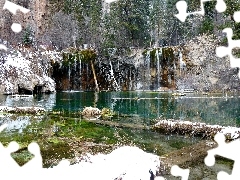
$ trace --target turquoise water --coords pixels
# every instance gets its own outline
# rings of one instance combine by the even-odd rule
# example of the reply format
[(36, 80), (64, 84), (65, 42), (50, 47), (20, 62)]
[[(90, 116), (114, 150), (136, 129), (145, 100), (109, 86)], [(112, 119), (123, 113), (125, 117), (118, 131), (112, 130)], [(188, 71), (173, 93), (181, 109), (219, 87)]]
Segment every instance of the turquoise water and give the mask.
[[(82, 111), (85, 106), (94, 106), (100, 109), (105, 108), (109, 108), (117, 114), (109, 120), (121, 123), (128, 123), (146, 125), (153, 124), (157, 118), (166, 119), (175, 119), (186, 120), (196, 122), (205, 122), (208, 124), (215, 124), (235, 126), (240, 126), (240, 103), (238, 95), (232, 95), (212, 94), (207, 96), (190, 93), (182, 97), (173, 97), (171, 93), (165, 93), (146, 91), (144, 92), (138, 91), (132, 92), (101, 92), (97, 94), (93, 92), (61, 92), (53, 94), (44, 94), (25, 99), (12, 99), (11, 96), (0, 95), (0, 106), (39, 106), (51, 111), (69, 112)], [(24, 116), (18, 115), (10, 116), (6, 116), (0, 113), (0, 124), (7, 123), (8, 125), (6, 134), (12, 138), (8, 132), (11, 131), (14, 137), (21, 137), (22, 132), (29, 132), (30, 139), (37, 137), (41, 139), (41, 133), (52, 132), (58, 131), (62, 133), (61, 127), (71, 131), (72, 136), (78, 136), (78, 128), (90, 135), (94, 134), (94, 128), (84, 127), (78, 126), (81, 122), (81, 117), (77, 119), (66, 118), (55, 114), (56, 118), (51, 118), (51, 113), (41, 116)], [(96, 125), (100, 130), (97, 132), (103, 132), (103, 134), (98, 134), (98, 139), (107, 136), (106, 132), (113, 132), (119, 134), (123, 137), (149, 152), (162, 155), (180, 148), (199, 142), (200, 137), (191, 137), (174, 134), (167, 135), (147, 130), (131, 128), (112, 127), (107, 127), (107, 131), (99, 131), (106, 126)], [(49, 136), (56, 139), (60, 134)], [(20, 138), (16, 140), (26, 142)], [(71, 128), (76, 129), (76, 131), (72, 131)], [(59, 137), (65, 137), (64, 134)], [(56, 124), (52, 123), (53, 120)], [(53, 151), (51, 148), (49, 151)]]
[(91, 106), (97, 107), (100, 109), (105, 108), (109, 108), (118, 114), (113, 120), (144, 124), (148, 124), (153, 120), (160, 117), (162, 119), (175, 119), (186, 120), (196, 122), (205, 122), (208, 124), (215, 124), (237, 126), (240, 124), (240, 99), (238, 95), (215, 94), (211, 94), (207, 96), (195, 93), (189, 93), (185, 96), (175, 97), (170, 93), (155, 92), (149, 91), (134, 91), (130, 92), (102, 92), (98, 93), (90, 92), (61, 92), (49, 95), (45, 94), (33, 97), (35, 98), (14, 100), (10, 96), (0, 95), (0, 105), (15, 106), (40, 106), (45, 108), (48, 110), (73, 111), (81, 111), (84, 107)]

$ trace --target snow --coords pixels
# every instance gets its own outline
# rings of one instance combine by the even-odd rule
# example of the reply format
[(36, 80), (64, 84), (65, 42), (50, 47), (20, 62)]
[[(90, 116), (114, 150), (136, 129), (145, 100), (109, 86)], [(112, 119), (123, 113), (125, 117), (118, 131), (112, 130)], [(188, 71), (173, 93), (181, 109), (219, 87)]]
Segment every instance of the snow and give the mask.
[(9, 47), (7, 53), (2, 57), (3, 61), (0, 67), (0, 93), (10, 94), (14, 93), (14, 94), (18, 92), (18, 84), (22, 88), (32, 91), (36, 85), (43, 86), (43, 91), (55, 92), (55, 83), (53, 79), (49, 77), (49, 75), (46, 70), (48, 68), (50, 61), (59, 61), (61, 58), (61, 54), (56, 51), (46, 51), (45, 49), (41, 49), (45, 52), (43, 52), (40, 50), (35, 51), (22, 47), (17, 48), (13, 49), (14, 48)]
[(102, 154), (92, 155), (88, 154), (83, 160), (78, 163), (73, 165), (69, 165), (69, 163), (65, 160), (61, 161), (58, 166), (53, 167), (53, 169), (57, 169), (59, 172), (59, 167), (63, 170), (67, 170), (69, 174), (76, 177), (76, 171), (78, 179), (83, 179), (94, 180), (98, 179), (111, 180), (117, 179), (120, 180), (150, 180), (150, 175), (149, 170), (151, 169), (155, 174), (159, 169), (160, 163), (159, 156), (149, 153), (145, 152), (138, 147), (130, 146), (123, 146), (114, 150), (108, 154)]

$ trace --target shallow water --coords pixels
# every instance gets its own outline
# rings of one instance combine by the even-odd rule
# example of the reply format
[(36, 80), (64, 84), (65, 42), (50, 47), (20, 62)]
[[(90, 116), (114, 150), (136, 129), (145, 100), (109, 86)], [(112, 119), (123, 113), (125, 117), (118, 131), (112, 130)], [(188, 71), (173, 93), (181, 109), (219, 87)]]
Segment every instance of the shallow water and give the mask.
[(113, 120), (123, 122), (137, 123), (144, 124), (149, 124), (152, 120), (160, 117), (163, 119), (175, 119), (186, 120), (196, 122), (204, 122), (208, 124), (216, 124), (223, 125), (238, 126), (240, 122), (240, 99), (238, 95), (215, 94), (211, 94), (207, 96), (195, 93), (189, 93), (185, 96), (179, 97), (174, 97), (169, 93), (154, 92), (150, 91), (106, 92), (95, 93), (93, 92), (61, 92), (49, 95), (45, 94), (33, 97), (35, 98), (14, 100), (10, 96), (0, 95), (0, 105), (13, 106), (38, 106), (43, 107), (48, 110), (61, 111), (68, 111), (72, 112), (76, 111), (80, 111), (87, 106), (94, 106), (100, 109), (105, 108), (109, 108), (118, 114)]

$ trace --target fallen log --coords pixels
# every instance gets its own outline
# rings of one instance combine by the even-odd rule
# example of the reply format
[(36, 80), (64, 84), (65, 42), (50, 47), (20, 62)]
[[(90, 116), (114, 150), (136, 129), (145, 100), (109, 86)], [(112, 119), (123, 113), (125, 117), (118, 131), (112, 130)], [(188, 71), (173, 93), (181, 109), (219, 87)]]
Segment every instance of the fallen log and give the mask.
[(40, 107), (12, 107), (4, 106), (0, 106), (0, 112), (8, 113), (27, 114), (33, 114), (44, 113), (45, 111), (45, 109)]
[(169, 134), (173, 133), (178, 134), (192, 136), (201, 136), (204, 138), (208, 138), (213, 139), (216, 134), (219, 133), (223, 133), (225, 136), (227, 140), (232, 140), (236, 139), (240, 137), (240, 128), (236, 127), (232, 127), (228, 126), (228, 127), (217, 125), (207, 125), (206, 123), (192, 122), (188, 121), (172, 120), (159, 120), (156, 124), (151, 127), (152, 130), (161, 133)]

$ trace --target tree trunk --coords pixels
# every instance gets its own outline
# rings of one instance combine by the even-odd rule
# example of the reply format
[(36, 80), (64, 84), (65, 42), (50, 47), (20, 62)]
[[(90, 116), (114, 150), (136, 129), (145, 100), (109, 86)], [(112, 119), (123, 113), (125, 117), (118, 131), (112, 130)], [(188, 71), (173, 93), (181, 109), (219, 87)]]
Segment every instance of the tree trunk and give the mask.
[(99, 92), (99, 89), (96, 76), (94, 65), (92, 59), (90, 63), (91, 63), (91, 66), (93, 73), (95, 84), (96, 88), (95, 86), (96, 89), (96, 92)]

